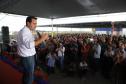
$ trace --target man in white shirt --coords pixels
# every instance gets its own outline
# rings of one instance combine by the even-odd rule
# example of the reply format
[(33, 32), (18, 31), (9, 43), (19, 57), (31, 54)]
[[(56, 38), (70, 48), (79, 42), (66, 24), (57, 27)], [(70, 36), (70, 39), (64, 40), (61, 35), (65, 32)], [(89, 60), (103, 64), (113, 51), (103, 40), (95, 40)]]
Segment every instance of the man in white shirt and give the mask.
[(95, 37), (93, 49), (94, 51), (94, 67), (93, 65), (94, 69), (94, 72), (96, 72), (100, 70), (100, 61), (101, 49), (101, 45), (99, 43), (98, 39), (96, 38)]
[(25, 26), (18, 32), (17, 39), (17, 45), (18, 55), (22, 58), (21, 60), (22, 66), (23, 64), (24, 71), (23, 75), (22, 84), (32, 84), (34, 72), (35, 62), (34, 56), (36, 55), (35, 46), (37, 46), (43, 42), (43, 41), (48, 39), (48, 34), (43, 34), (39, 37), (41, 38), (35, 39), (34, 40), (34, 35), (32, 34), (33, 30), (34, 32), (37, 24), (37, 18), (33, 16), (28, 16), (26, 19), (26, 26)]
[(60, 44), (59, 48), (56, 49), (59, 59), (61, 72), (64, 68), (64, 58), (65, 46), (64, 48), (63, 44), (60, 43)]

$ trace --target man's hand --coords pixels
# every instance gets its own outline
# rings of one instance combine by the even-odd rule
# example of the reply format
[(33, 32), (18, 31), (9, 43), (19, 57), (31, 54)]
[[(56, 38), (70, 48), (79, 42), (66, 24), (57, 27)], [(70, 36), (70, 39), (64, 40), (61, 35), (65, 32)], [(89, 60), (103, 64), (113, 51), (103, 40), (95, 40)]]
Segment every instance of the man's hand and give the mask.
[(41, 37), (36, 40), (35, 41), (35, 46), (37, 46), (43, 42), (43, 41), (48, 40), (48, 34), (46, 33), (42, 34), (39, 36)]
[(45, 34), (41, 34), (41, 38), (40, 39), (44, 41), (47, 40), (49, 39), (47, 38), (49, 38), (47, 33), (43, 33)]

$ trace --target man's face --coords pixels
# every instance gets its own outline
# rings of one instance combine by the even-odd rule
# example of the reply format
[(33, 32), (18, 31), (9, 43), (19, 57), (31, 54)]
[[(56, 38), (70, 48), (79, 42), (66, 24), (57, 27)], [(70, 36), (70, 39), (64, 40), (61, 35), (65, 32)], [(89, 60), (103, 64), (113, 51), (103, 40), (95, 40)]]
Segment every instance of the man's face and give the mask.
[(29, 30), (35, 30), (35, 29), (37, 25), (37, 20), (36, 19), (32, 19), (32, 21), (27, 23), (29, 28), (31, 29)]

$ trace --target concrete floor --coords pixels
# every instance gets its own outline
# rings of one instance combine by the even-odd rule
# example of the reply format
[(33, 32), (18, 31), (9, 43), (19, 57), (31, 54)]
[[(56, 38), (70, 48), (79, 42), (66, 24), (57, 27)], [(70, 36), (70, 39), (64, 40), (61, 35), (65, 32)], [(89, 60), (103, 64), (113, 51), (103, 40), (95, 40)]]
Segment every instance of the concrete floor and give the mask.
[(54, 73), (56, 74), (51, 74), (49, 77), (49, 84), (111, 84), (110, 80), (103, 78), (100, 73), (95, 73), (97, 74), (93, 75), (89, 73), (88, 73), (86, 77), (83, 77), (81, 80), (79, 77), (75, 76), (70, 76), (72, 77), (66, 76), (65, 77), (63, 73)]

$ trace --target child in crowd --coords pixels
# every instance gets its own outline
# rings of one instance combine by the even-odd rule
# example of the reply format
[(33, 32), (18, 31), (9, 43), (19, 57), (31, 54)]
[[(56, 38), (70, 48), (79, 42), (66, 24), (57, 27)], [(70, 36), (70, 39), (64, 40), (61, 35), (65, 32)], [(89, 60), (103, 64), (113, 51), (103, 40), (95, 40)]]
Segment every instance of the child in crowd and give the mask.
[(80, 63), (79, 68), (79, 75), (81, 79), (84, 75), (86, 75), (86, 73), (88, 69), (88, 65), (86, 61), (84, 60), (83, 59)]
[(50, 73), (54, 73), (55, 65), (56, 54), (54, 52), (50, 52), (47, 56), (47, 64), (49, 72)]

